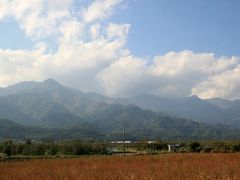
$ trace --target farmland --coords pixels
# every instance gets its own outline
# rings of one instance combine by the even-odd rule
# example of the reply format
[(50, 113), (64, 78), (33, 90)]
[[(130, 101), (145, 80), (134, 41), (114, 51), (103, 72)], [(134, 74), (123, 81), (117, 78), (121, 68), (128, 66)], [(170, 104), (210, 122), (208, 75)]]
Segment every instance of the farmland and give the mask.
[(177, 153), (175, 154), (127, 156), (97, 156), (73, 158), (61, 159), (52, 159), (30, 160), (14, 162), (0, 162), (0, 180), (11, 179), (17, 180), (24, 179), (89, 179), (104, 179), (108, 180), (117, 179), (147, 179), (145, 180), (154, 179), (238, 179), (240, 176), (240, 153)]

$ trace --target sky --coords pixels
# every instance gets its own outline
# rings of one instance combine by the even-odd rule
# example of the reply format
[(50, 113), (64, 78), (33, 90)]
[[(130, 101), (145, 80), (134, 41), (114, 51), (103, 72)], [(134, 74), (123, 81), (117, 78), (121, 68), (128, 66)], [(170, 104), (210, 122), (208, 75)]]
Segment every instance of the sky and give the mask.
[(68, 86), (80, 89), (86, 92), (95, 92), (114, 97), (124, 97), (147, 93), (165, 97), (182, 97), (196, 95), (202, 98), (209, 98), (218, 97), (230, 99), (240, 99), (239, 89), (240, 85), (240, 0), (154, 0), (148, 1), (142, 0), (22, 0), (0, 0), (0, 86), (4, 87), (22, 81), (41, 81), (45, 79), (52, 78)]

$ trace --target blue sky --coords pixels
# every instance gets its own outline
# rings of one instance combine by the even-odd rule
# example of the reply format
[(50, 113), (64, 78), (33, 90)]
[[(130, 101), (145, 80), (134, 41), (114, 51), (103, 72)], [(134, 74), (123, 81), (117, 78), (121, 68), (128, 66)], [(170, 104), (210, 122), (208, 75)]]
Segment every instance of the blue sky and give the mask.
[(3, 21), (5, 22), (0, 23), (0, 40), (1, 38), (0, 44), (0, 48), (7, 49), (21, 49), (23, 48), (30, 49), (32, 48), (34, 44), (31, 39), (27, 38), (26, 37), (24, 33), (25, 32), (22, 32), (19, 26), (14, 20), (10, 19), (8, 20)]
[(180, 51), (186, 49), (192, 50), (196, 52), (211, 52), (219, 55), (226, 55), (230, 56), (235, 55), (240, 55), (240, 1), (236, 0), (152, 0), (148, 1), (144, 0), (135, 0), (130, 2), (127, 10), (121, 12), (113, 16), (113, 20), (119, 22), (129, 22), (132, 26), (129, 35), (129, 40), (127, 46), (135, 53), (141, 56), (146, 56), (166, 53), (170, 51)]
[(167, 97), (182, 97), (194, 95), (204, 98), (220, 97), (231, 99), (240, 99), (240, 10), (240, 1), (236, 0), (111, 0), (40, 0), (36, 1), (28, 0), (6, 0), (0, 2), (0, 86), (7, 86), (18, 82), (31, 80), (40, 81), (49, 78), (53, 78), (61, 83), (87, 92), (91, 91), (114, 97), (123, 97), (146, 93)]

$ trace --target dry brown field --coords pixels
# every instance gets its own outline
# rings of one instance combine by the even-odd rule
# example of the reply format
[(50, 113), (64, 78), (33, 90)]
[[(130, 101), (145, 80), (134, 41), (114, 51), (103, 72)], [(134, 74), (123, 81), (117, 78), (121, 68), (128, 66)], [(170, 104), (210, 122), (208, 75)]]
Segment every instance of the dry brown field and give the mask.
[(220, 179), (225, 180), (240, 179), (240, 153), (223, 153), (195, 154), (188, 153), (184, 154), (169, 154), (146, 156), (148, 155), (138, 156), (124, 156), (115, 157), (117, 156), (101, 157), (86, 157), (63, 159), (33, 160), (29, 160), (14, 162), (0, 162), (0, 180), (34, 180), (38, 179), (49, 180), (79, 180), (112, 180), (116, 179), (127, 180), (156, 180), (161, 179), (166, 180), (170, 179), (174, 180), (179, 179), (201, 179), (205, 180)]

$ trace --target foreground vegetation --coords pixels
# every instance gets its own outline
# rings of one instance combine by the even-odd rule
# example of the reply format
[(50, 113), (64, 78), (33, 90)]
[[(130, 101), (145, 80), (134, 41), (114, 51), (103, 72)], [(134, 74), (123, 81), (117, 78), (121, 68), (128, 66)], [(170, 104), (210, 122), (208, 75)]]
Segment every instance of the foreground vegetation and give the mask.
[(239, 179), (240, 175), (240, 153), (175, 153), (173, 154), (152, 155), (150, 156), (146, 155), (140, 156), (109, 156), (105, 157), (101, 156), (97, 156), (67, 159), (30, 160), (29, 161), (9, 162), (4, 162), (0, 163), (0, 179), (4, 180), (13, 179), (15, 180), (26, 179), (79, 179), (83, 180), (100, 179), (110, 180), (115, 179), (129, 180), (138, 179), (148, 180), (153, 179), (200, 179)]
[[(0, 142), (0, 160), (14, 159), (13, 156), (17, 159), (25, 158), (28, 159), (31, 157), (60, 157), (84, 155), (110, 155), (114, 154), (123, 153), (123, 148), (123, 144), (106, 142), (92, 141), (83, 141), (77, 140), (73, 141), (51, 142), (39, 142), (31, 141), (29, 138), (28, 140), (19, 142), (20, 141), (5, 140), (7, 141)], [(240, 141), (204, 141), (200, 142), (192, 141), (187, 142), (177, 142), (179, 148), (174, 150), (177, 152), (206, 152), (204, 153), (213, 152), (240, 152)], [(164, 153), (168, 152), (168, 144), (176, 144), (176, 142), (150, 141), (140, 141), (138, 142), (133, 142), (125, 144), (125, 150), (124, 152), (134, 154), (153, 154)]]

